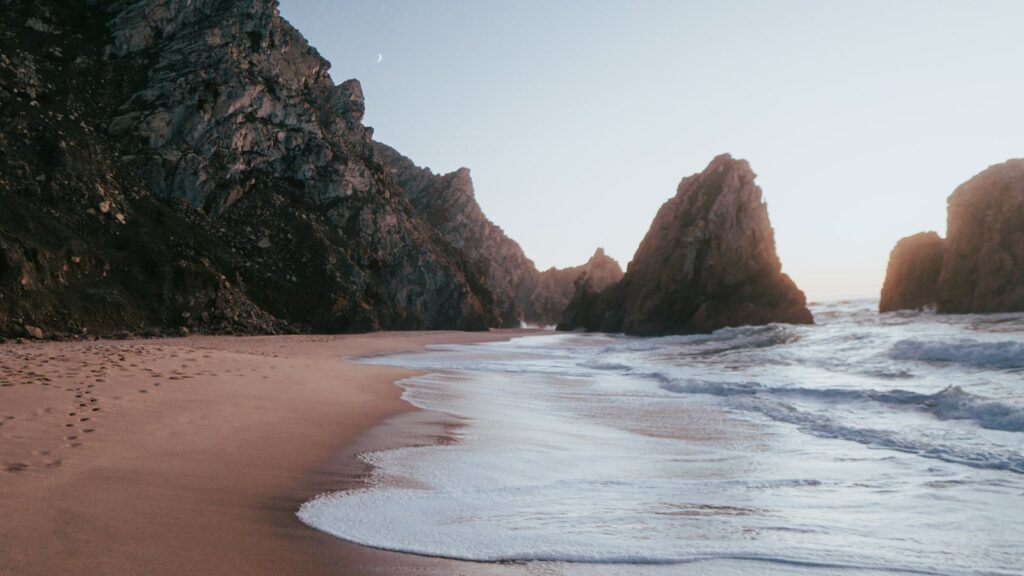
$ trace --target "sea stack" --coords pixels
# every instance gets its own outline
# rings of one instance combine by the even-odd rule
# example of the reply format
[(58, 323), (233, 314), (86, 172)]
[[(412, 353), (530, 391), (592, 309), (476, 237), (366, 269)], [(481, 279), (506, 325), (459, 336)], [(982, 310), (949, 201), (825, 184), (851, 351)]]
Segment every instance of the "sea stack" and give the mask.
[[(900, 245), (920, 235), (902, 240), (893, 251), (880, 304), (880, 312), (934, 305), (939, 313), (982, 313), (1024, 311), (1024, 159), (1014, 159), (988, 168), (958, 187), (948, 199), (947, 236), (942, 249), (938, 248), (937, 237), (927, 241), (931, 248), (902, 252)], [(934, 271), (937, 252), (941, 252), (941, 269), (937, 275)]]
[(758, 325), (776, 322), (806, 324), (814, 322), (803, 293), (782, 270), (775, 248), (774, 236), (760, 188), (754, 183), (755, 176), (748, 163), (725, 154), (716, 157), (703, 172), (682, 179), (675, 196), (663, 204), (621, 281), (599, 292), (585, 280), (578, 283), (576, 295), (566, 310), (558, 329), (618, 332), (639, 335), (659, 335), (710, 332), (727, 326)]
[(881, 312), (905, 309), (922, 309), (934, 306), (937, 300), (938, 279), (941, 273), (945, 248), (945, 241), (935, 232), (923, 232), (901, 239), (891, 252), (886, 275), (886, 279), (882, 289), (879, 307)]

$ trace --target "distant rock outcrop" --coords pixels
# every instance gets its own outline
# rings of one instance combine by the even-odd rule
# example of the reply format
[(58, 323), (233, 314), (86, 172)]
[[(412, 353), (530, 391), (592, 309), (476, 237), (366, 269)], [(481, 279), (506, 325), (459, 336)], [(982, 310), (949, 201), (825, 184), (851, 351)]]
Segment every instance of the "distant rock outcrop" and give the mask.
[[(905, 265), (928, 272), (927, 277), (902, 275), (904, 259), (898, 246), (894, 249), (880, 304), (880, 311), (920, 307), (919, 299), (887, 300), (888, 294), (900, 294), (915, 291), (924, 295), (931, 294), (938, 313), (978, 313), (1024, 311), (1024, 159), (1014, 159), (988, 168), (958, 187), (948, 199), (947, 237), (945, 241), (940, 274), (933, 274), (934, 254), (928, 253), (929, 261)], [(933, 283), (930, 291), (921, 283), (930, 278)]]
[(879, 306), (881, 312), (903, 309), (922, 309), (935, 306), (938, 295), (938, 282), (942, 269), (945, 246), (944, 240), (934, 232), (924, 232), (901, 239), (891, 252)]
[(988, 168), (957, 188), (949, 198), (946, 249), (939, 285), (938, 311), (948, 313), (966, 313), (1024, 311), (1024, 159), (1016, 159)]
[(6, 0), (0, 24), (0, 115), (0, 334), (43, 334), (51, 336), (212, 332), (348, 331), (437, 328), (485, 329), (502, 323), (481, 269), (418, 215), (374, 151), (371, 129), (362, 125), (365, 103), (360, 85), (354, 79), (335, 86), (328, 75), (329, 64), (278, 13), (276, 0), (122, 0), (83, 2)]
[(540, 276), (540, 288), (537, 293), (538, 295), (529, 306), (538, 322), (547, 325), (554, 325), (560, 321), (565, 310), (576, 292), (578, 283), (585, 282), (592, 290), (601, 291), (623, 278), (623, 271), (618, 262), (607, 255), (603, 248), (597, 248), (591, 258), (583, 265), (561, 269), (552, 267), (542, 272)]
[(506, 235), (502, 229), (487, 218), (476, 201), (473, 183), (468, 169), (462, 168), (447, 174), (435, 174), (429, 169), (416, 166), (413, 161), (386, 145), (375, 143), (378, 155), (401, 187), (418, 214), (456, 248), (461, 250), (480, 268), (504, 326), (519, 326), (522, 321), (534, 324), (551, 325), (557, 322), (573, 294), (575, 280), (582, 274), (587, 274), (597, 286), (604, 287), (622, 277), (622, 268), (599, 248), (591, 259), (584, 265), (562, 269), (554, 268), (539, 273), (532, 260), (526, 257), (520, 245)]
[(599, 292), (586, 281), (581, 281), (558, 329), (583, 329), (646, 335), (709, 332), (726, 326), (813, 322), (803, 294), (783, 272), (775, 250), (774, 236), (755, 176), (746, 161), (723, 155), (716, 157), (703, 172), (681, 180), (676, 195), (662, 206), (621, 281)]

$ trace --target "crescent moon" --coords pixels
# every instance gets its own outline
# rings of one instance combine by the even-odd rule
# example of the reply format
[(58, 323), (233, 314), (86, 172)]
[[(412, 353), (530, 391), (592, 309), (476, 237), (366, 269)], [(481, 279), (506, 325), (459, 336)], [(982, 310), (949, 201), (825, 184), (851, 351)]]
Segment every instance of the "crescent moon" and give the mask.
[(378, 53), (377, 62), (377, 63), (381, 63), (383, 59), (383, 55), (380, 53)]

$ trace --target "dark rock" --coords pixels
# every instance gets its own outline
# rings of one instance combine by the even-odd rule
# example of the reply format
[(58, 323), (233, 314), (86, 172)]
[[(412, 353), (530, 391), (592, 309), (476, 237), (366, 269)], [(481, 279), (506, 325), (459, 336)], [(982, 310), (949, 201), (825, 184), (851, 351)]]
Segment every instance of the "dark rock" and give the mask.
[(600, 249), (586, 265), (563, 269), (552, 268), (542, 273), (524, 253), (521, 247), (485, 216), (476, 200), (474, 186), (468, 169), (462, 168), (449, 174), (439, 175), (426, 168), (421, 168), (392, 148), (378, 143), (375, 147), (381, 160), (388, 168), (418, 214), (450, 243), (465, 254), (481, 271), (504, 326), (519, 326), (522, 321), (549, 326), (556, 322), (573, 294), (573, 283), (581, 273), (589, 272), (598, 286), (602, 287), (622, 276), (622, 272), (618, 265)]
[(902, 309), (923, 309), (927, 307), (935, 307), (938, 297), (938, 281), (942, 269), (945, 244), (935, 231), (917, 234), (901, 239), (891, 252), (878, 310), (885, 312)]
[(662, 206), (622, 279), (598, 294), (583, 280), (558, 329), (569, 330), (577, 328), (644, 335), (708, 332), (728, 326), (813, 322), (803, 294), (782, 270), (775, 251), (774, 236), (755, 176), (746, 161), (723, 155), (716, 157), (702, 173), (682, 179), (675, 196)]
[[(354, 79), (335, 87), (327, 72), (330, 65), (280, 16), (274, 0), (116, 0), (104, 3), (8, 0), (0, 24), (0, 109), (5, 129), (0, 132), (0, 314), (0, 333), (20, 333), (18, 318), (29, 317), (48, 333), (76, 333), (84, 325), (97, 335), (177, 331), (183, 322), (191, 332), (245, 334), (296, 331), (348, 331), (439, 328), (484, 329), (502, 322), (480, 267), (418, 215), (373, 151), (372, 130), (361, 124), (365, 107), (361, 87)], [(64, 32), (40, 42), (39, 31), (22, 25), (31, 17)], [(71, 253), (81, 256), (81, 265), (67, 266)], [(76, 58), (52, 59), (52, 49)]]
[[(1024, 311), (1024, 159), (1015, 159), (988, 168), (958, 187), (948, 199), (947, 239), (943, 242), (935, 233), (920, 234), (901, 240), (892, 252), (879, 310), (917, 309), (933, 302), (940, 313), (979, 313)], [(936, 260), (940, 260), (940, 272), (936, 272)]]
[(623, 272), (618, 262), (608, 256), (602, 248), (597, 248), (591, 258), (583, 265), (569, 268), (550, 268), (541, 273), (536, 299), (531, 302), (531, 308), (536, 311), (535, 316), (542, 325), (554, 325), (560, 321), (566, 308), (576, 293), (581, 282), (585, 282), (590, 290), (600, 292), (623, 277)]
[(939, 282), (938, 311), (946, 313), (974, 313), (1024, 311), (1024, 159), (1016, 159), (990, 167), (957, 188), (948, 199), (948, 212), (946, 253)]

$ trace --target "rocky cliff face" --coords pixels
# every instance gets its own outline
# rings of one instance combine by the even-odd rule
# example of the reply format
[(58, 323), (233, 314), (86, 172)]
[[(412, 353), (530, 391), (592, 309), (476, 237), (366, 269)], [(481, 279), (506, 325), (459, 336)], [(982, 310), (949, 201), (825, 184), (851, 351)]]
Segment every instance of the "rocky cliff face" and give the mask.
[(621, 281), (599, 292), (582, 281), (558, 329), (583, 329), (646, 335), (709, 332), (723, 327), (772, 323), (812, 323), (804, 295), (782, 270), (775, 250), (774, 237), (759, 187), (754, 184), (755, 176), (746, 162), (724, 155), (716, 157), (703, 172), (681, 180), (676, 195), (662, 206)]
[(934, 232), (925, 232), (901, 239), (891, 252), (879, 307), (881, 312), (903, 309), (921, 309), (935, 306), (938, 298), (938, 281), (941, 273), (946, 243)]
[(501, 319), (501, 325), (508, 327), (518, 327), (522, 318), (532, 316), (532, 310), (524, 309), (521, 295), (534, 291), (539, 279), (534, 263), (526, 257), (520, 246), (485, 216), (477, 203), (470, 171), (464, 167), (450, 174), (437, 175), (428, 169), (419, 167), (393, 149), (382, 144), (376, 144), (378, 153), (420, 217), (436, 230), (452, 245), (465, 253), (481, 270)]
[(483, 272), (486, 284), (505, 326), (519, 326), (521, 321), (543, 325), (551, 325), (557, 322), (573, 294), (574, 281), (582, 274), (588, 274), (596, 286), (604, 287), (622, 277), (621, 267), (599, 249), (585, 265), (561, 269), (553, 268), (540, 273), (531, 259), (526, 257), (521, 247), (485, 216), (476, 200), (470, 172), (465, 167), (448, 174), (435, 174), (429, 169), (416, 166), (413, 161), (386, 145), (375, 143), (377, 152), (419, 215), (455, 247), (463, 251)]
[(356, 80), (335, 86), (327, 75), (328, 65), (278, 13), (273, 0), (146, 0), (76, 3), (4, 0), (0, 24), (0, 107), (5, 125), (0, 138), (0, 318), (0, 335), (150, 333), (165, 331), (263, 332), (296, 330), (345, 331), (396, 328), (486, 328), (502, 321), (480, 268), (417, 214), (374, 150), (371, 130), (362, 125), (363, 96)]
[[(900, 247), (907, 239), (901, 240), (892, 254), (880, 305), (881, 312), (904, 308), (919, 308), (921, 299), (935, 304), (939, 313), (974, 313), (1024, 311), (1024, 160), (1017, 159), (989, 167), (957, 188), (948, 199), (947, 236), (941, 258), (941, 271), (935, 274), (936, 238), (927, 240), (932, 247), (928, 250), (901, 251)], [(907, 298), (905, 294), (921, 294), (919, 298)]]

